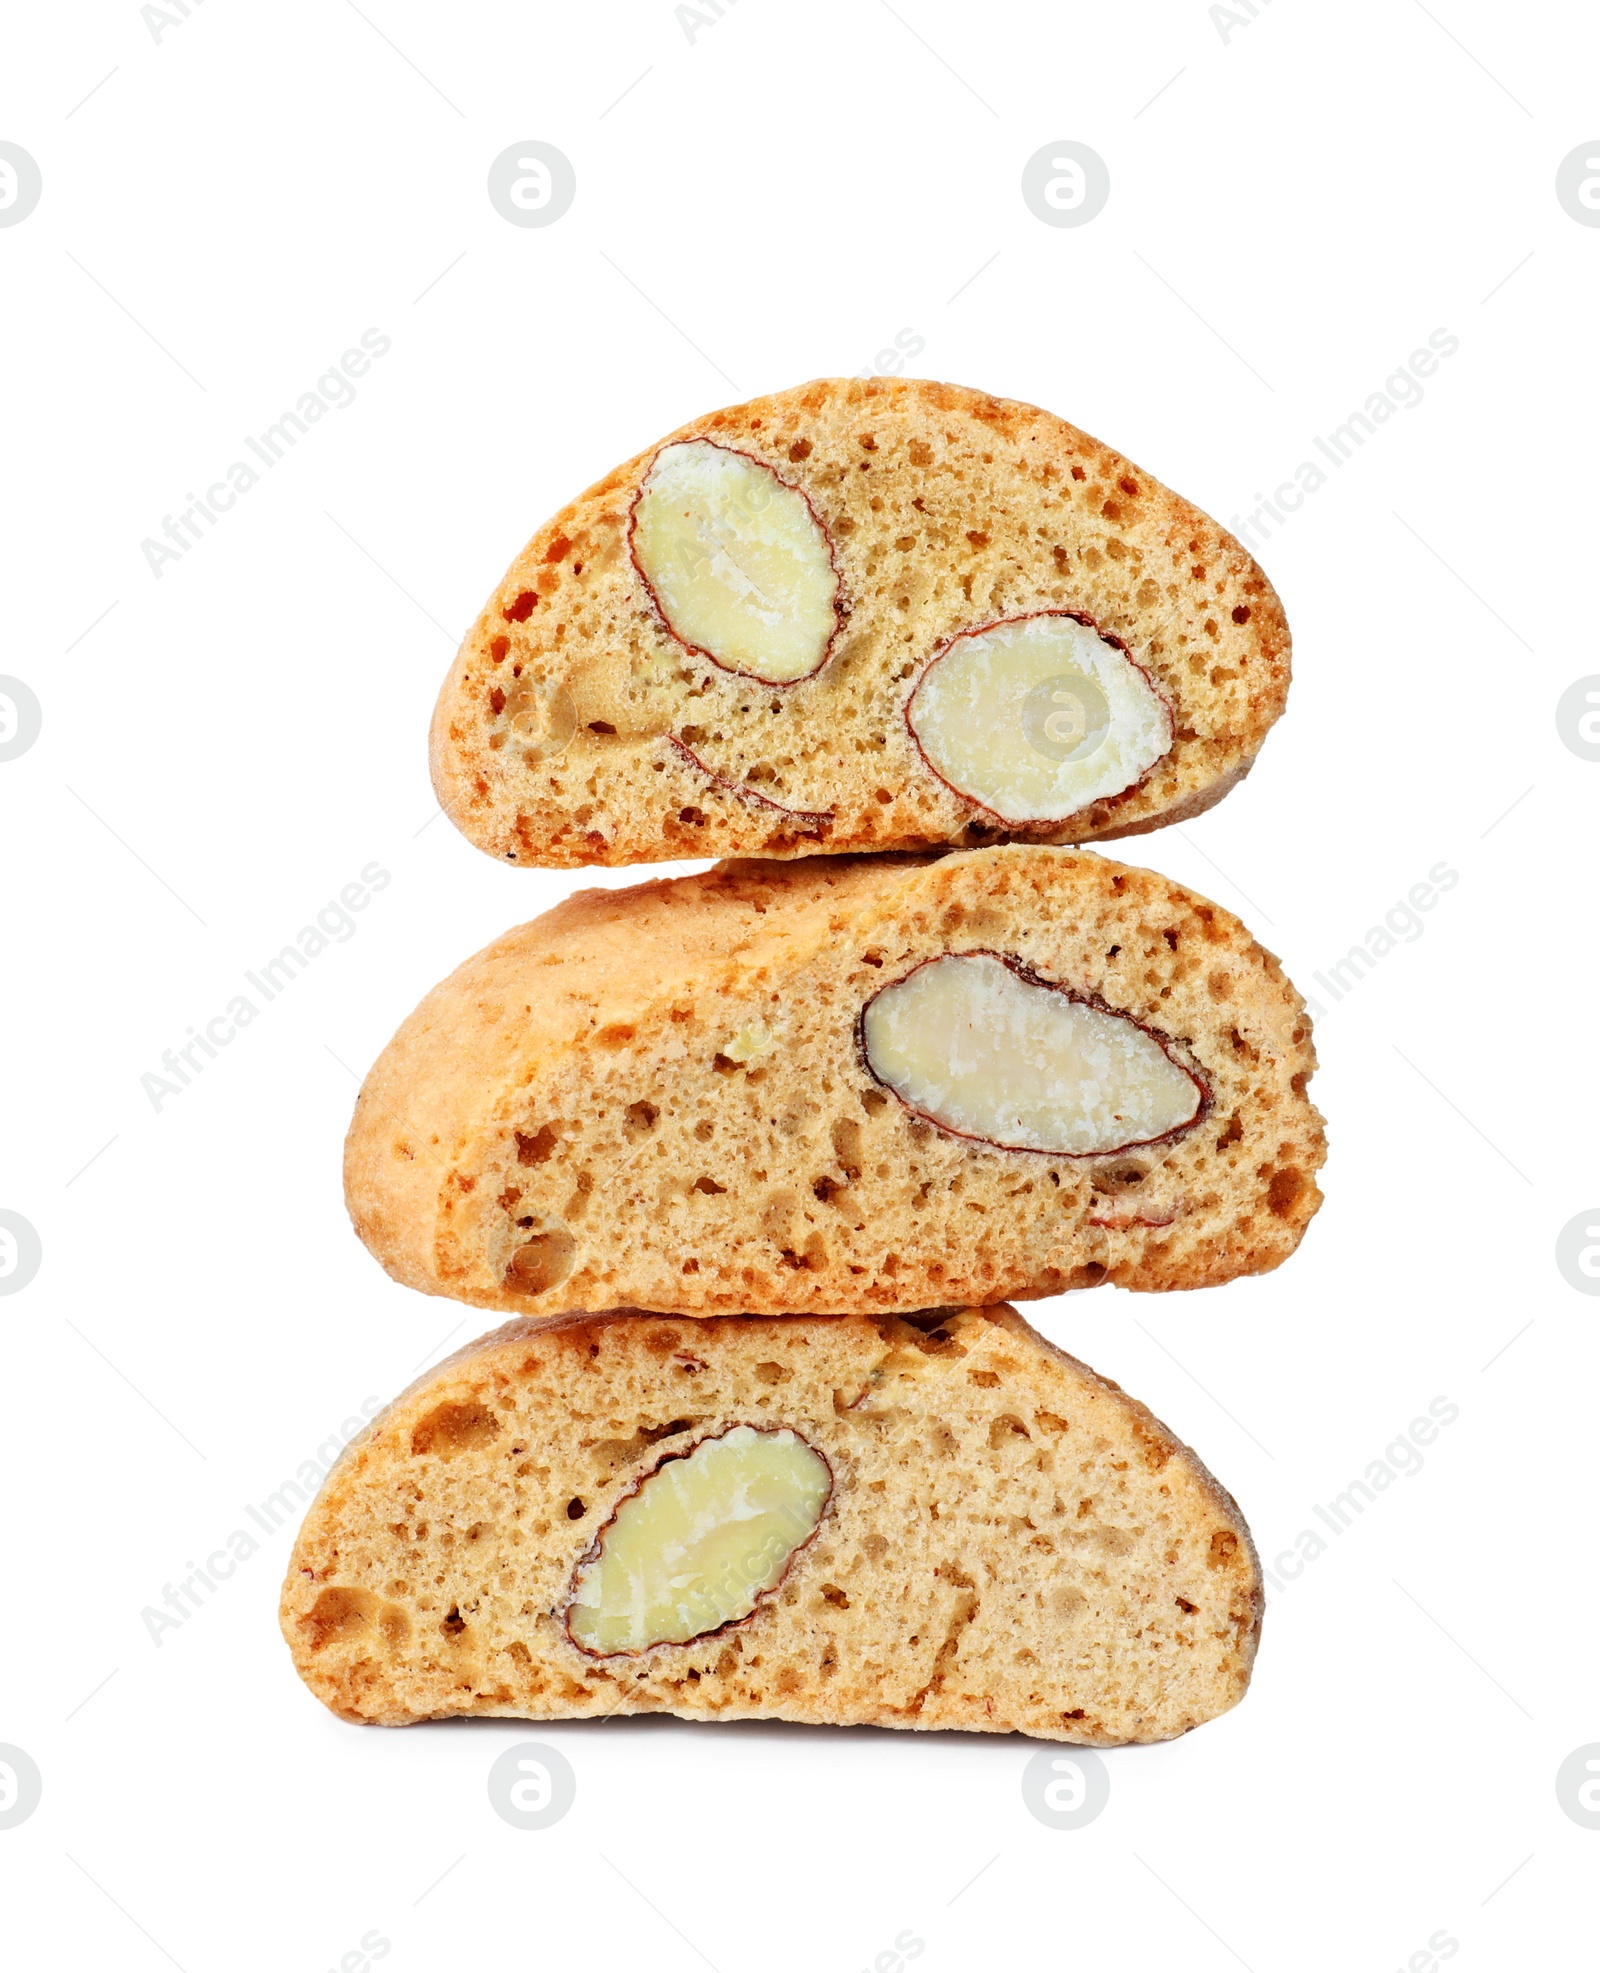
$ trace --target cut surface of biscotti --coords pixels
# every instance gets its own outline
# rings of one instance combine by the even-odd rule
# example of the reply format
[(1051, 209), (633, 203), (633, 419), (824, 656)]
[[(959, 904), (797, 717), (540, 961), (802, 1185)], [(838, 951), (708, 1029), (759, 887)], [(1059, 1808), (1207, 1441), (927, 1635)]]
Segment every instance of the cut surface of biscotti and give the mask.
[(346, 1144), (346, 1193), (356, 1230), (393, 1276), (410, 1286), (513, 1313), (635, 1306), (692, 1313), (896, 1310), (1047, 1295), (1104, 1281), (1150, 1290), (1202, 1287), (1273, 1267), (1291, 1252), (1320, 1200), (1321, 1121), (1304, 1094), (1314, 1060), (1305, 1008), (1277, 965), (1230, 914), (1166, 878), (1071, 848), (1012, 845), (948, 854), (734, 862), (697, 876), (577, 895), (482, 951), (424, 999), (368, 1074)]
[(515, 1321), (422, 1377), (341, 1456), (308, 1514), (289, 1563), (280, 1620), (302, 1679), (337, 1714), (378, 1725), (472, 1713), (545, 1720), (663, 1711), (686, 1717), (1009, 1731), (1096, 1745), (1168, 1739), (1231, 1708), (1248, 1683), (1263, 1603), (1255, 1551), (1237, 1504), (1151, 1413), (999, 1307), (892, 1317), (669, 1319), (628, 1313)]
[(615, 470), (544, 526), (516, 560), (465, 642), (439, 698), (432, 731), (432, 776), (441, 805), (473, 843), (521, 865), (621, 864), (728, 854), (788, 855), (991, 842), (1009, 834), (1062, 843), (1136, 833), (1201, 812), (1244, 775), (1286, 698), (1291, 641), (1269, 581), (1231, 534), (1127, 460), (1048, 412), (953, 385), (881, 378), (816, 382), (704, 416)]

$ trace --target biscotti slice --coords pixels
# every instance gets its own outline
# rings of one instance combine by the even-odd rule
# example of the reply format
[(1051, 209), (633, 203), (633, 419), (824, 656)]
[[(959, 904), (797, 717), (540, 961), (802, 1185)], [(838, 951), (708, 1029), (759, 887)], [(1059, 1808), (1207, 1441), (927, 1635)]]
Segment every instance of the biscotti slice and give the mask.
[(730, 1318), (704, 1323), (628, 1314), (515, 1321), (425, 1375), (343, 1453), (309, 1512), (290, 1560), (280, 1617), (297, 1669), (314, 1694), (344, 1718), (389, 1725), (462, 1713), (558, 1720), (632, 1713), (1014, 1732), (1095, 1745), (1168, 1739), (1226, 1711), (1245, 1693), (1263, 1599), (1255, 1551), (1236, 1502), (1150, 1412), (1034, 1332), (1013, 1310), (999, 1307), (894, 1318)]
[(1104, 1281), (1150, 1290), (1201, 1287), (1274, 1267), (1291, 1252), (1320, 1201), (1321, 1121), (1304, 1094), (1314, 1061), (1307, 1014), (1278, 965), (1230, 914), (1163, 877), (1077, 849), (1012, 845), (949, 854), (734, 862), (692, 877), (578, 894), (484, 950), (425, 998), (367, 1076), (346, 1146), (346, 1193), (356, 1230), (394, 1277), (415, 1288), (514, 1313), (634, 1306), (686, 1313), (896, 1310), (1047, 1295)]
[(474, 844), (511, 864), (560, 866), (984, 843), (1009, 835), (1059, 843), (1132, 834), (1200, 813), (1243, 776), (1282, 708), (1288, 686), (1290, 639), (1278, 597), (1249, 553), (1219, 525), (1117, 453), (1048, 412), (953, 385), (881, 378), (818, 381), (699, 418), (609, 474), (536, 533), (467, 637), (440, 695), (432, 730), (432, 772), (440, 804)]

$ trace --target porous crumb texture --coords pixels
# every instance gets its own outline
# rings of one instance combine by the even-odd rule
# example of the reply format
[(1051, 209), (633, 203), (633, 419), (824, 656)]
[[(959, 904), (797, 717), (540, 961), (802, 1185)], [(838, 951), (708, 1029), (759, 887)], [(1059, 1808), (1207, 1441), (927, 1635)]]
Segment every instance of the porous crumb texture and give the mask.
[[(346, 1196), (360, 1237), (399, 1281), (508, 1313), (637, 1307), (692, 1314), (885, 1311), (1043, 1296), (1107, 1281), (1141, 1291), (1201, 1287), (1274, 1267), (1292, 1251), (1320, 1201), (1323, 1123), (1304, 1092), (1315, 1061), (1305, 1007), (1277, 964), (1230, 914), (1170, 880), (1079, 849), (1011, 845), (934, 855), (733, 862), (692, 877), (579, 893), (470, 960), (420, 1004), (371, 1070), (346, 1145)], [(1197, 1122), (1164, 1142), (1113, 1156), (1075, 1157), (997, 1148), (928, 1123), (874, 1078), (862, 1053), (858, 1017), (877, 990), (942, 952), (992, 951), (1156, 1030), (1203, 1082), (1209, 1098)]]
[(843, 629), (816, 675), (778, 688), (727, 672), (671, 636), (629, 555), (629, 511), (657, 447), (623, 464), (542, 528), (515, 562), (465, 642), (440, 696), (431, 732), (434, 785), (443, 808), (475, 845), (512, 863), (568, 867), (755, 853), (769, 856), (995, 842), (1007, 825), (940, 782), (909, 737), (903, 711), (919, 676), (946, 638), (994, 620), (1051, 609), (1081, 612), (1122, 641), (1174, 709), (1175, 743), (1138, 787), (1028, 833), (1030, 841), (1070, 842), (1145, 831), (1206, 809), (1246, 772), (1288, 692), (1290, 640), (1281, 605), (1262, 571), (1233, 536), (1136, 466), (1049, 412), (952, 385), (882, 378), (816, 382), (696, 419), (662, 443), (701, 438), (749, 453), (804, 493), (828, 534), (842, 582)]
[[(542, 1720), (627, 1714), (1007, 1731), (1090, 1745), (1169, 1739), (1229, 1709), (1245, 1692), (1257, 1641), (1263, 1599), (1254, 1548), (1238, 1506), (1150, 1412), (1040, 1337), (1010, 1309), (890, 1318), (685, 1321), (633, 1314), (514, 1322), (425, 1376), (344, 1453), (309, 1513), (290, 1560), (280, 1618), (298, 1670), (315, 1695), (344, 1718), (384, 1725), (468, 1713)], [(797, 1431), (829, 1461), (835, 1485), (821, 1524), (775, 1591), (747, 1620), (696, 1640), (597, 1659), (572, 1644), (562, 1623), (574, 1569), (625, 1493), (674, 1452), (739, 1422)]]

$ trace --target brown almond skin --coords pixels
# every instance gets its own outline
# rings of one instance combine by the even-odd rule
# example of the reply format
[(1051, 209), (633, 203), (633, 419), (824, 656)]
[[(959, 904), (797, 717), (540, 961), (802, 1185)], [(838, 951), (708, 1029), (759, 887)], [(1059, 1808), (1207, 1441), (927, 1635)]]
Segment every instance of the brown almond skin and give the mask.
[(706, 765), (685, 742), (673, 735), (669, 743), (679, 755), (706, 776), (710, 783), (742, 800), (782, 816), (788, 829), (814, 836), (819, 842), (832, 833), (833, 814), (828, 811), (802, 811), (790, 809), (746, 785), (731, 782)]

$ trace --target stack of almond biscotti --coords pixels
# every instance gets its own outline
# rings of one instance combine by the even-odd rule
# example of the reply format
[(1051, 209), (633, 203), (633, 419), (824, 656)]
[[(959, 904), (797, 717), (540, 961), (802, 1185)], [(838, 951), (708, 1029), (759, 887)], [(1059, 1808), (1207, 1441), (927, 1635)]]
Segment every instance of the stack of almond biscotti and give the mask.
[(1318, 1207), (1323, 1125), (1305, 1092), (1315, 1062), (1305, 1007), (1275, 961), (1228, 912), (1167, 879), (1078, 846), (1198, 814), (1245, 775), (1288, 690), (1289, 632), (1268, 580), (1232, 536), (1130, 463), (1048, 413), (946, 385), (823, 381), (704, 417), (611, 473), (535, 535), (468, 636), (441, 694), (431, 739), (435, 787), (463, 834), (497, 859), (535, 868), (725, 856), (702, 874), (574, 895), (470, 959), (424, 998), (367, 1076), (346, 1146), (346, 1193), (357, 1232), (397, 1281), (512, 1318), (420, 1379), (345, 1452), (304, 1523), (285, 1585), (281, 1622), (306, 1684), (344, 1717), (392, 1724), (465, 1712), (543, 1719), (635, 1712), (1011, 1731), (1098, 1745), (1172, 1737), (1234, 1705), (1248, 1683), (1262, 1609), (1255, 1549), (1235, 1501), (1145, 1408), (1037, 1334), (1007, 1303), (1110, 1282), (1146, 1292), (1208, 1287), (1280, 1264)]

